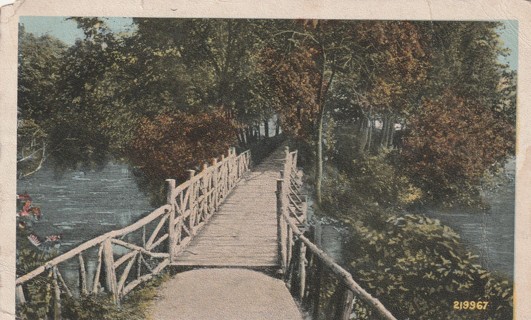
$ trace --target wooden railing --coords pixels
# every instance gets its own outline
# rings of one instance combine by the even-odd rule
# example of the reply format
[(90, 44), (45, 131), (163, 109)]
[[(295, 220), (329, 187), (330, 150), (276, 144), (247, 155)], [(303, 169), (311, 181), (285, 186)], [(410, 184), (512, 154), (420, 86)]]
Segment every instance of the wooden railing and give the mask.
[[(168, 180), (167, 203), (131, 225), (119, 230), (112, 231), (86, 242), (71, 250), (51, 260), (32, 271), (16, 279), (16, 293), (17, 303), (25, 303), (28, 290), (33, 281), (53, 288), (54, 304), (54, 319), (60, 319), (61, 296), (76, 296), (106, 292), (112, 295), (113, 300), (117, 303), (137, 286), (161, 272), (164, 268), (172, 263), (177, 255), (182, 252), (194, 236), (213, 214), (249, 168), (250, 164), (250, 151), (236, 155), (235, 148), (230, 148), (226, 156), (222, 156), (220, 161), (214, 159), (211, 167), (205, 164), (202, 171), (196, 175), (194, 171), (190, 171), (190, 179), (176, 187), (173, 179)], [(77, 269), (78, 276), (68, 283), (60, 269), (67, 266), (70, 270)], [(86, 269), (95, 263), (96, 267), (90, 272)]]
[(313, 319), (350, 319), (354, 305), (363, 311), (363, 315), (356, 315), (355, 319), (396, 319), (382, 304), (379, 300), (373, 297), (361, 287), (354, 280), (351, 274), (339, 265), (328, 255), (310, 240), (306, 234), (308, 227), (306, 223), (306, 198), (301, 195), (302, 183), (302, 173), (297, 170), (297, 151), (290, 152), (286, 147), (286, 157), (284, 169), (281, 173), (281, 178), (277, 180), (277, 210), (279, 263), (285, 281), (293, 296), (298, 299), (305, 312), (309, 313)]

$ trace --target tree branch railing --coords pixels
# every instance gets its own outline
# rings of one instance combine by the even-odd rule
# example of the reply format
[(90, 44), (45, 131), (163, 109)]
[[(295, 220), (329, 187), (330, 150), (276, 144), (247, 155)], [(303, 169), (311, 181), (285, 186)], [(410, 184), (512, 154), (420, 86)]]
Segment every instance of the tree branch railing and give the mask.
[[(167, 203), (136, 222), (122, 229), (109, 232), (86, 242), (67, 252), (56, 257), (32, 271), (17, 278), (15, 283), (17, 304), (26, 303), (27, 292), (33, 291), (28, 288), (34, 281), (36, 286), (45, 283), (54, 293), (54, 319), (60, 319), (61, 296), (73, 297), (105, 292), (111, 295), (114, 302), (119, 304), (120, 300), (140, 284), (152, 278), (175, 261), (176, 256), (183, 251), (195, 235), (217, 210), (250, 166), (250, 151), (246, 151), (237, 156), (234, 148), (230, 148), (227, 155), (223, 155), (220, 162), (215, 158), (209, 167), (206, 163), (200, 173), (190, 170), (190, 178), (179, 186), (175, 186), (175, 180), (167, 179)], [(65, 280), (59, 266), (78, 271), (78, 277)]]
[(290, 152), (286, 146), (286, 156), (284, 169), (281, 173), (281, 178), (277, 180), (277, 235), (278, 241), (279, 263), (284, 279), (293, 296), (299, 300), (303, 309), (311, 315), (313, 319), (351, 319), (354, 305), (363, 311), (363, 315), (355, 315), (354, 319), (376, 319), (397, 320), (378, 299), (372, 296), (355, 281), (350, 273), (340, 266), (328, 255), (316, 245), (305, 235), (306, 227), (306, 198), (301, 195), (302, 183), (302, 173), (297, 170), (297, 151)]

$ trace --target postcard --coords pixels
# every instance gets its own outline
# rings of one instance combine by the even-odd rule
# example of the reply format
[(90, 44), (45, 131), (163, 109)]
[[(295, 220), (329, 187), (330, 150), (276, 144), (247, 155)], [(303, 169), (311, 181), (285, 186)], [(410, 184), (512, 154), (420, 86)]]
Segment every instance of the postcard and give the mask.
[(24, 1), (2, 7), (0, 14), (2, 112), (1, 141), (1, 174), (0, 319), (527, 319), (531, 319), (529, 264), (530, 199), (529, 109), (529, 2), (396, 1), (391, 3), (308, 1), (247, 3), (239, 2), (147, 1), (136, 2), (64, 1)]

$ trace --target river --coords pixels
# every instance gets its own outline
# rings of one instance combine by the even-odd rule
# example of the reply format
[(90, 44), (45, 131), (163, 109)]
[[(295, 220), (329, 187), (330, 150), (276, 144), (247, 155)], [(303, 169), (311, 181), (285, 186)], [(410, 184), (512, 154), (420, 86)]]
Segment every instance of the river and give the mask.
[[(147, 197), (139, 190), (127, 165), (113, 163), (109, 163), (102, 171), (66, 171), (60, 179), (55, 179), (55, 174), (51, 168), (46, 167), (28, 178), (19, 180), (17, 184), (17, 192), (22, 193), (26, 191), (32, 196), (34, 205), (40, 207), (43, 213), (43, 218), (34, 224), (35, 233), (41, 237), (60, 232), (63, 236), (60, 251), (64, 252), (85, 241), (112, 230), (127, 226), (155, 208), (150, 205)], [(514, 159), (507, 164), (507, 182), (484, 194), (491, 207), (487, 212), (469, 212), (465, 211), (451, 212), (433, 210), (426, 212), (429, 216), (439, 219), (456, 230), (470, 249), (479, 255), (483, 265), (492, 271), (496, 271), (512, 276), (514, 256), (514, 173), (515, 164)], [(348, 230), (331, 221), (327, 221), (321, 224), (321, 242), (325, 249), (332, 257), (341, 262), (348, 244)]]
[(33, 224), (34, 231), (40, 237), (60, 233), (63, 237), (60, 248), (61, 252), (111, 230), (118, 229), (128, 225), (142, 216), (153, 210), (146, 196), (139, 190), (127, 165), (113, 163), (109, 163), (102, 171), (79, 171), (69, 170), (64, 173), (60, 179), (56, 179), (52, 168), (45, 167), (32, 176), (17, 181), (17, 193), (27, 192), (32, 198), (33, 205), (41, 208), (43, 215), (41, 220)]

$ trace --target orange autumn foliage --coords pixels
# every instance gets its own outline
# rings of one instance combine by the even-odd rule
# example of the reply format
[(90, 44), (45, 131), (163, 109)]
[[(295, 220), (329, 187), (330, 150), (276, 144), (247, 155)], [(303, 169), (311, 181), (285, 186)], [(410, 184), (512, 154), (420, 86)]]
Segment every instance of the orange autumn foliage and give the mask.
[(475, 188), (480, 182), (487, 170), (494, 169), (496, 165), (503, 164), (508, 155), (514, 152), (515, 142), (515, 128), (508, 120), (498, 115), (474, 101), (455, 96), (448, 92), (437, 99), (425, 99), (420, 112), (412, 116), (408, 125), (408, 133), (405, 138), (402, 153), (407, 170), (411, 173), (432, 198), (441, 200), (465, 196), (464, 191), (468, 190), (474, 192)]
[(299, 137), (311, 137), (315, 128), (315, 122), (317, 118), (320, 106), (318, 101), (319, 85), (319, 72), (315, 58), (317, 51), (312, 48), (308, 48), (298, 47), (286, 54), (274, 49), (266, 48), (262, 53), (261, 67), (263, 72), (269, 75), (270, 85), (279, 99), (280, 103), (277, 107), (283, 126), (284, 131)]
[(235, 125), (220, 111), (193, 114), (178, 112), (170, 114), (161, 114), (152, 119), (143, 118), (140, 122), (130, 147), (130, 156), (134, 165), (140, 168), (144, 175), (152, 181), (163, 181), (170, 178), (175, 178), (182, 181), (188, 177), (186, 170), (197, 170), (205, 163), (210, 163), (212, 159), (226, 153), (229, 147), (236, 142)]

